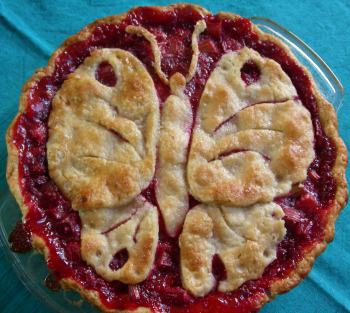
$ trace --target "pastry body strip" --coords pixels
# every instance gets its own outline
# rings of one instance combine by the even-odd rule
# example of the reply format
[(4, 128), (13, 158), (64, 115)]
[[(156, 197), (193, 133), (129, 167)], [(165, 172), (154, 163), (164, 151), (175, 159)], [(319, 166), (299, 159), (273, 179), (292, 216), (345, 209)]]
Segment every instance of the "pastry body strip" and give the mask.
[(183, 75), (176, 73), (170, 78), (170, 83), (172, 95), (168, 97), (164, 104), (161, 119), (161, 132), (159, 144), (159, 159), (158, 168), (156, 172), (156, 179), (157, 183), (156, 190), (156, 195), (159, 207), (162, 213), (168, 234), (172, 237), (176, 236), (184, 221), (187, 212), (189, 208), (188, 201), (188, 188), (186, 178), (187, 152), (190, 138), (191, 128), (193, 118), (191, 105), (183, 92), (185, 85), (185, 79)]
[(191, 105), (184, 93), (185, 86), (193, 77), (196, 71), (197, 67), (199, 53), (198, 44), (198, 37), (206, 28), (205, 20), (201, 20), (196, 23), (192, 36), (192, 47), (193, 53), (188, 75), (185, 78), (181, 73), (176, 73), (168, 80), (161, 68), (161, 54), (156, 40), (153, 34), (141, 26), (128, 26), (125, 32), (144, 36), (150, 42), (155, 59), (154, 66), (156, 72), (164, 84), (169, 85), (170, 83), (171, 94), (164, 103), (162, 113), (159, 146), (159, 159), (158, 168), (156, 174), (156, 198), (165, 223), (166, 231), (171, 237), (175, 237), (183, 224), (186, 214), (189, 208), (188, 199), (188, 186), (186, 178), (187, 153), (191, 132), (191, 127), (193, 123), (193, 117)]

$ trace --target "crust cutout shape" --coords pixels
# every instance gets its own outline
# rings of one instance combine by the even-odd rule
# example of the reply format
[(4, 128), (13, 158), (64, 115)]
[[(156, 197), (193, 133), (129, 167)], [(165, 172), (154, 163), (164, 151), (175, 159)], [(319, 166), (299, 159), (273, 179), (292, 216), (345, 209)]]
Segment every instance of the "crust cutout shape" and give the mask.
[[(55, 96), (49, 119), (49, 139), (47, 145), (48, 162), (50, 175), (60, 189), (72, 202), (72, 207), (77, 210), (111, 207), (127, 204), (145, 188), (147, 187), (154, 174), (155, 166), (155, 157), (159, 119), (159, 104), (153, 81), (141, 62), (130, 53), (119, 49), (104, 49), (93, 52), (91, 57), (86, 58), (83, 64), (69, 76)], [(96, 80), (95, 75), (97, 68), (103, 62), (108, 62), (113, 68), (117, 80), (115, 87), (109, 87)]]
[(210, 292), (216, 285), (216, 280), (212, 272), (213, 259), (215, 255), (219, 256), (226, 270), (226, 279), (221, 280), (217, 289), (221, 292), (230, 292), (235, 290), (246, 281), (259, 278), (267, 265), (271, 263), (276, 257), (276, 246), (283, 238), (285, 234), (284, 222), (282, 219), (284, 215), (282, 208), (278, 205), (272, 202), (267, 204), (256, 204), (247, 208), (239, 208), (223, 207), (212, 205), (199, 205), (188, 213), (184, 226), (184, 230), (180, 238), (181, 256), (181, 267), (184, 286), (193, 294), (197, 296), (203, 296)]
[[(275, 197), (287, 194), (293, 184), (305, 181), (307, 173), (307, 168), (314, 158), (313, 139), (313, 129), (309, 112), (296, 97), (296, 92), (289, 78), (277, 63), (272, 60), (262, 57), (256, 52), (246, 47), (241, 50), (223, 55), (207, 82), (198, 109), (188, 164), (188, 178), (191, 194), (201, 202), (237, 206), (247, 206), (259, 202), (270, 202)], [(248, 60), (255, 62), (262, 74), (258, 81), (247, 86), (241, 78), (241, 69)]]
[[(83, 225), (81, 237), (82, 243), (82, 257), (86, 260), (89, 265), (93, 266), (97, 273), (108, 281), (119, 280), (127, 284), (134, 284), (143, 281), (147, 276), (152, 267), (156, 248), (158, 241), (158, 215), (157, 208), (145, 201), (140, 195), (128, 205), (121, 207), (101, 209), (78, 211)], [(122, 267), (115, 270), (111, 265), (114, 255), (126, 249), (127, 253), (127, 261)]]
[[(197, 113), (187, 170), (190, 191), (193, 196), (205, 204), (197, 206), (188, 213), (180, 239), (182, 280), (185, 287), (195, 296), (204, 296), (214, 288), (216, 282), (212, 272), (213, 256), (218, 255), (224, 265), (227, 277), (219, 283), (219, 291), (226, 292), (234, 291), (246, 281), (260, 277), (265, 267), (276, 258), (276, 245), (283, 240), (285, 233), (283, 218), (284, 214), (280, 206), (272, 202), (275, 197), (287, 194), (293, 185), (305, 181), (308, 167), (314, 158), (313, 139), (313, 128), (309, 113), (296, 98), (296, 92), (290, 80), (277, 63), (269, 59), (263, 58), (256, 52), (247, 48), (224, 55), (207, 81)], [(260, 69), (260, 79), (248, 85), (241, 79), (241, 69), (248, 61), (253, 62)]]
[[(219, 290), (223, 292), (233, 291), (246, 281), (260, 277), (265, 267), (276, 258), (276, 245), (282, 240), (285, 233), (282, 208), (271, 202), (275, 196), (287, 194), (293, 185), (306, 179), (306, 171), (314, 157), (313, 142), (313, 131), (309, 113), (296, 98), (296, 92), (290, 80), (275, 61), (263, 58), (255, 50), (244, 49), (224, 55), (211, 75), (205, 87), (197, 113), (186, 173), (186, 158), (193, 118), (190, 104), (184, 93), (186, 78), (177, 72), (169, 81), (172, 94), (164, 103), (160, 125), (160, 140), (158, 144), (159, 105), (153, 82), (143, 65), (130, 53), (117, 49), (107, 49), (94, 52), (65, 82), (55, 97), (49, 121), (50, 135), (47, 147), (50, 175), (72, 203), (74, 209), (79, 210), (83, 226), (82, 235), (82, 257), (107, 281), (117, 280), (131, 284), (143, 281), (152, 267), (157, 243), (158, 229), (158, 210), (138, 195), (150, 182), (155, 172), (155, 149), (159, 143), (159, 168), (156, 173), (156, 195), (168, 234), (174, 237), (184, 223), (180, 240), (182, 280), (186, 289), (197, 297), (209, 293), (216, 283), (211, 271), (214, 255), (219, 255), (225, 267), (227, 278), (220, 282)], [(98, 64), (109, 62), (116, 75), (116, 86), (106, 86), (95, 79)], [(261, 73), (258, 80), (247, 85), (241, 78), (241, 69), (248, 61), (254, 63)], [(114, 255), (126, 248), (128, 258), (121, 268), (115, 269), (111, 265)], [(186, 216), (188, 209), (188, 191), (203, 204), (194, 209)], [(156, 52), (158, 48), (152, 34), (142, 32)], [(197, 36), (206, 26), (198, 24)], [(202, 228), (197, 232), (196, 224), (203, 224)], [(129, 31), (141, 32), (139, 28)], [(245, 222), (240, 221), (243, 213)]]
[(172, 95), (168, 97), (164, 104), (161, 121), (161, 132), (159, 144), (159, 165), (156, 174), (157, 187), (156, 190), (156, 195), (159, 207), (162, 213), (167, 231), (169, 235), (175, 237), (183, 224), (187, 212), (189, 208), (188, 201), (188, 185), (186, 179), (187, 149), (189, 144), (192, 121), (193, 121), (191, 104), (183, 93), (185, 86), (185, 79), (181, 74), (177, 73), (171, 77), (170, 84)]

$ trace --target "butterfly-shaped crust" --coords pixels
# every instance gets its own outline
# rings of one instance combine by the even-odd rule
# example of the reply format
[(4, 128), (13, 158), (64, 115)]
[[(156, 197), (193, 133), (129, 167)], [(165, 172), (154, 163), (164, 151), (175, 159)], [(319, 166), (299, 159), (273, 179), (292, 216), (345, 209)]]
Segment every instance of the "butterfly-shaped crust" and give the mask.
[[(191, 107), (189, 86), (193, 78), (201, 79), (197, 66), (202, 54), (217, 50), (210, 40), (202, 40), (208, 34), (215, 38), (217, 25), (242, 20), (235, 14), (218, 12), (213, 24), (211, 13), (196, 5), (178, 4), (166, 7), (136, 8), (127, 13), (98, 20), (67, 40), (52, 56), (47, 67), (39, 70), (24, 86), (18, 114), (9, 128), (6, 137), (9, 154), (7, 176), (10, 188), (21, 208), (24, 218), (35, 208), (36, 202), (29, 200), (21, 181), (20, 161), (22, 157), (15, 134), (18, 121), (26, 114), (33, 91), (41, 80), (54, 74), (58, 56), (67, 54), (71, 46), (93, 39), (95, 32), (106, 25), (123, 29), (125, 36), (143, 37), (152, 46), (154, 75), (158, 75), (165, 89), (170, 89), (170, 96), (162, 102), (147, 67), (133, 54), (124, 50), (89, 47), (89, 56), (62, 84), (55, 96), (49, 118), (49, 138), (47, 144), (47, 160), (50, 177), (79, 214), (82, 225), (79, 237), (82, 258), (97, 274), (112, 285), (129, 284), (127, 297), (136, 297), (137, 301), (129, 306), (109, 303), (109, 294), (89, 287), (74, 277), (60, 276), (60, 282), (66, 289), (74, 289), (104, 312), (150, 312), (157, 309), (136, 295), (139, 284), (145, 286), (159, 266), (169, 266), (164, 238), (176, 244), (175, 254), (180, 249), (176, 272), (180, 269), (182, 287), (170, 287), (158, 305), (170, 309), (163, 301), (176, 305), (172, 292), (179, 292), (190, 308), (208, 299), (227, 292), (227, 298), (245, 282), (259, 278), (268, 265), (276, 259), (276, 248), (286, 234), (284, 211), (273, 199), (287, 194), (305, 180), (308, 167), (314, 158), (314, 132), (309, 113), (290, 80), (279, 64), (251, 49), (235, 45), (220, 43), (225, 53), (215, 64), (208, 80), (199, 86), (204, 88), (198, 108)], [(261, 43), (268, 42), (285, 53), (289, 61), (297, 65), (310, 82), (320, 125), (316, 124), (334, 144), (334, 166), (330, 171), (337, 186), (324, 223), (324, 237), (308, 249), (292, 270), (283, 277), (269, 282), (269, 286), (254, 303), (255, 311), (276, 295), (289, 291), (309, 273), (315, 259), (333, 238), (335, 220), (346, 203), (348, 191), (344, 173), (347, 163), (347, 150), (337, 131), (336, 116), (332, 107), (322, 98), (309, 72), (299, 64), (287, 46), (275, 37), (262, 32), (246, 20), (244, 24)], [(187, 74), (176, 73), (170, 78), (162, 71), (163, 57), (157, 43), (157, 33), (143, 27), (136, 17), (135, 12), (157, 12), (179, 16), (185, 11), (184, 20), (189, 19), (188, 12), (197, 19), (192, 26), (191, 45), (193, 56)], [(50, 243), (36, 232), (32, 233), (32, 243), (52, 264)], [(103, 64), (108, 64), (116, 78), (113, 84), (107, 84), (96, 75)], [(246, 63), (256, 68), (258, 78), (246, 81), (242, 73)], [(143, 191), (151, 185), (156, 199), (147, 199)], [(214, 268), (217, 261), (221, 270), (219, 277)], [(135, 17), (136, 23), (130, 23), (129, 17)], [(205, 33), (207, 26), (205, 20), (211, 24)]]
[[(155, 146), (159, 146), (158, 169), (156, 175), (156, 197), (169, 235), (175, 236), (185, 221), (180, 241), (182, 278), (184, 287), (197, 296), (204, 296), (217, 284), (211, 271), (214, 254), (220, 257), (227, 273), (227, 279), (220, 282), (219, 291), (232, 292), (246, 281), (260, 277), (266, 266), (276, 258), (276, 246), (283, 238), (285, 233), (282, 208), (271, 201), (276, 197), (287, 194), (293, 185), (305, 181), (307, 169), (314, 157), (312, 125), (309, 112), (303, 107), (289, 78), (277, 63), (247, 48), (223, 55), (206, 83), (197, 113), (191, 142), (189, 146), (193, 116), (190, 103), (183, 92), (187, 80), (180, 74), (176, 74), (169, 80), (172, 93), (164, 103), (159, 127), (159, 106), (153, 82), (142, 64), (130, 53), (117, 49), (108, 49), (95, 51), (65, 82), (55, 97), (49, 120), (48, 160), (50, 173), (55, 182), (72, 201), (73, 208), (79, 210), (82, 223), (82, 257), (107, 281), (119, 280), (125, 283), (139, 283), (147, 277), (154, 259), (158, 230), (158, 217), (156, 207), (137, 197), (150, 182), (155, 171)], [(98, 81), (96, 74), (98, 65), (107, 62), (113, 67), (116, 78), (115, 86), (107, 86)], [(242, 67), (250, 61), (258, 67), (259, 79), (248, 84), (242, 78)], [(127, 262), (120, 268), (112, 269), (113, 256), (123, 249), (127, 251)], [(191, 210), (187, 217), (189, 193), (203, 204)], [(241, 218), (243, 209), (245, 223), (234, 221)], [(149, 40), (154, 40), (151, 34), (145, 32)], [(190, 150), (186, 169), (188, 145)]]

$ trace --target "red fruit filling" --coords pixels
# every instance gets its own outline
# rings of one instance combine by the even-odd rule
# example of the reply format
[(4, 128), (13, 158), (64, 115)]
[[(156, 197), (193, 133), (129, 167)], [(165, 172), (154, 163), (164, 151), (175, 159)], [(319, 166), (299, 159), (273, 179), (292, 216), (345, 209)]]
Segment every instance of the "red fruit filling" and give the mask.
[(9, 243), (11, 244), (10, 249), (12, 251), (16, 253), (20, 253), (22, 254), (30, 252), (33, 248), (31, 244), (30, 235), (21, 221), (20, 221), (18, 222), (17, 222), (8, 239)]
[(248, 86), (258, 81), (260, 77), (260, 71), (258, 67), (255, 63), (250, 60), (248, 61), (247, 61), (241, 69), (241, 79), (245, 82), (246, 86)]
[(200, 42), (199, 41), (198, 47), (200, 51), (200, 52), (205, 53), (211, 54), (214, 53), (218, 53), (218, 49), (216, 47), (214, 43), (211, 39), (206, 39)]
[[(286, 276), (296, 265), (305, 252), (324, 238), (325, 219), (334, 200), (336, 184), (331, 172), (335, 157), (335, 146), (324, 134), (318, 118), (318, 111), (311, 84), (303, 69), (279, 47), (271, 42), (260, 40), (251, 29), (250, 21), (244, 18), (234, 21), (210, 15), (206, 16), (207, 30), (200, 35), (198, 40), (200, 52), (196, 73), (193, 78), (186, 86), (185, 92), (192, 105), (194, 117), (206, 82), (216, 63), (224, 53), (240, 49), (245, 46), (255, 49), (262, 55), (277, 61), (291, 79), (304, 106), (310, 111), (315, 131), (315, 161), (310, 165), (308, 178), (301, 190), (274, 200), (284, 209), (287, 233), (277, 250), (277, 259), (268, 266), (260, 279), (243, 284), (239, 289), (229, 294), (224, 294), (214, 291), (205, 297), (195, 298), (182, 287), (179, 260), (180, 252), (177, 239), (170, 238), (165, 234), (162, 219), (159, 240), (154, 267), (146, 280), (138, 284), (128, 286), (118, 281), (108, 282), (99, 277), (81, 258), (80, 249), (81, 224), (78, 213), (72, 210), (70, 203), (60, 192), (48, 175), (45, 146), (48, 134), (47, 123), (53, 97), (69, 73), (73, 72), (94, 49), (109, 48), (119, 48), (130, 52), (143, 62), (155, 84), (161, 105), (170, 94), (170, 88), (161, 82), (153, 67), (154, 57), (150, 44), (144, 37), (127, 34), (124, 28), (129, 25), (141, 25), (155, 35), (162, 52), (162, 69), (169, 78), (176, 71), (186, 76), (192, 58), (191, 37), (195, 24), (203, 17), (190, 7), (165, 12), (152, 8), (139, 8), (134, 10), (118, 25), (100, 25), (96, 27), (89, 39), (69, 46), (56, 58), (54, 73), (41, 79), (29, 90), (28, 105), (25, 111), (18, 119), (13, 131), (13, 142), (19, 150), (19, 181), (25, 203), (29, 210), (25, 220), (26, 228), (33, 234), (42, 238), (50, 250), (47, 264), (57, 279), (70, 278), (81, 284), (84, 288), (98, 291), (102, 302), (108, 309), (135, 310), (139, 305), (163, 312), (201, 312), (255, 312), (259, 310), (259, 300), (265, 297), (272, 282)], [(117, 80), (109, 65), (102, 62), (96, 73), (96, 79), (108, 86), (114, 86)], [(258, 79), (259, 73), (254, 66), (248, 64), (242, 71), (243, 79), (250, 84)], [(224, 267), (218, 255), (213, 262), (213, 273), (219, 282), (226, 277)], [(117, 253), (111, 264), (112, 268), (119, 268), (126, 262), (128, 255), (123, 251)], [(148, 201), (157, 206), (153, 183), (141, 193)], [(189, 196), (190, 209), (199, 202)]]
[(109, 266), (111, 270), (115, 270), (115, 271), (123, 267), (128, 260), (129, 258), (129, 254), (127, 250), (128, 249), (122, 249), (115, 254), (112, 261), (110, 262)]
[(227, 279), (227, 275), (225, 267), (223, 262), (218, 254), (215, 254), (213, 258), (212, 265), (212, 273), (216, 279), (217, 282)]
[(213, 20), (211, 21), (207, 21), (206, 26), (206, 34), (214, 38), (220, 38), (222, 34), (222, 21), (220, 20)]
[(105, 61), (101, 63), (96, 70), (95, 75), (96, 80), (105, 85), (109, 87), (113, 87), (116, 85), (117, 81), (117, 79), (115, 75), (114, 70), (111, 64), (110, 64), (106, 61)]

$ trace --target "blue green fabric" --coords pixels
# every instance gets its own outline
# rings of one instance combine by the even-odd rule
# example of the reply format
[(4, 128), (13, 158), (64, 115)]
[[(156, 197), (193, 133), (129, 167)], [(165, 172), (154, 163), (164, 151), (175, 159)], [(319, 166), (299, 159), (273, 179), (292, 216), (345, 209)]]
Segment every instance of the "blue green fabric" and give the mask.
[[(33, 74), (35, 69), (46, 65), (51, 54), (65, 39), (79, 31), (82, 27), (98, 18), (123, 12), (137, 5), (168, 5), (170, 1), (95, 0), (58, 0), (54, 1), (36, 0), (7, 1), (0, 0), (0, 180), (0, 191), (5, 185), (6, 150), (4, 136), (6, 129), (16, 113), (22, 85)], [(345, 90), (345, 98), (344, 105), (339, 114), (339, 131), (347, 146), (350, 147), (350, 30), (349, 26), (350, 16), (350, 2), (346, 0), (296, 0), (284, 1), (276, 0), (260, 1), (256, 0), (234, 1), (215, 1), (201, 0), (196, 2), (214, 13), (221, 11), (233, 12), (245, 17), (263, 16), (273, 20), (291, 31), (309, 45), (330, 67), (343, 85)], [(350, 208), (346, 207), (336, 223), (336, 231), (334, 241), (316, 261), (311, 274), (296, 288), (286, 295), (278, 296), (276, 300), (262, 308), (261, 313), (283, 312), (287, 313), (334, 312), (341, 313), (350, 312), (350, 222)], [(33, 297), (29, 291), (23, 286), (0, 249), (0, 312), (28, 312), (45, 313), (50, 312), (46, 307)], [(346, 178), (350, 181), (349, 170)]]

